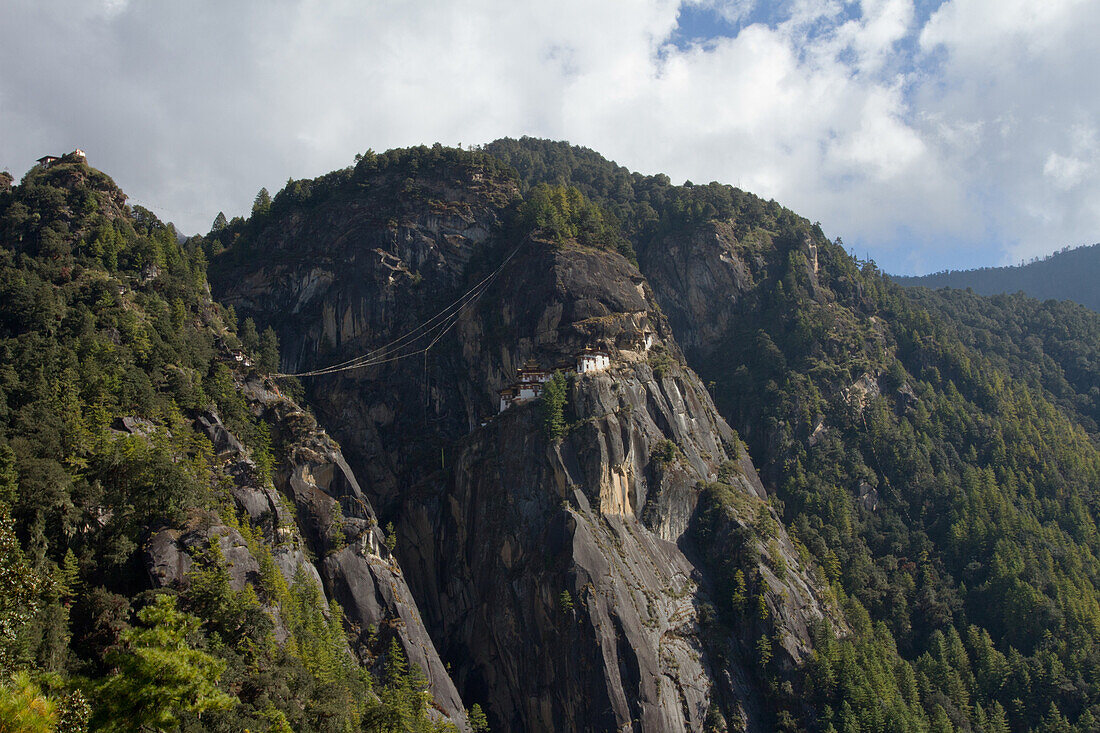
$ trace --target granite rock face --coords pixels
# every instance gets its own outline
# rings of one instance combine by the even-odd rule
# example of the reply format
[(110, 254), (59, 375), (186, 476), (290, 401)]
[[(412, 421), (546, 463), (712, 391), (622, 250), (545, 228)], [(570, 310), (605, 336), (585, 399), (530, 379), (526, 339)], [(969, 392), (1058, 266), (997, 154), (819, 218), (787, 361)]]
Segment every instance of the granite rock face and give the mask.
[(706, 355), (713, 344), (725, 334), (731, 321), (736, 318), (743, 296), (752, 288), (756, 266), (749, 258), (757, 256), (740, 247), (731, 224), (722, 222), (712, 222), (686, 234), (681, 232), (671, 234), (639, 252), (639, 264), (656, 291), (662, 307), (667, 314), (678, 339), (685, 350)]
[[(338, 601), (356, 637), (348, 650), (366, 661), (377, 658), (389, 638), (396, 638), (409, 660), (417, 664), (426, 675), (438, 715), (466, 729), (465, 707), (425, 628), (396, 558), (387, 549), (376, 516), (336, 443), (317, 424), (315, 420), (268, 381), (236, 375), (254, 414), (268, 423), (280, 457), (272, 485), (259, 480), (252, 457), (213, 411), (196, 416), (194, 423), (210, 437), (217, 458), (225, 463), (235, 482), (228, 488), (240, 517), (259, 530), (277, 568), (289, 585), (303, 576), (318, 587), (327, 601)], [(144, 549), (147, 572), (154, 586), (185, 588), (194, 557), (215, 542), (223, 555), (233, 591), (258, 583), (260, 565), (242, 532), (212, 514), (195, 517), (184, 529), (163, 529), (150, 537)], [(270, 609), (276, 622), (275, 639), (280, 642), (286, 637), (275, 609)]]
[[(372, 355), (369, 366), (304, 378), (310, 405), (343, 447), (344, 465), (323, 445), (303, 443), (292, 468), (276, 482), (293, 499), (303, 535), (315, 542), (327, 590), (364, 619), (392, 607), (422, 618), (425, 646), (435, 645), (466, 705), (481, 704), (498, 730), (697, 730), (719, 716), (746, 730), (772, 730), (751, 657), (750, 632), (715, 626), (710, 595), (716, 588), (692, 533), (704, 487), (724, 476), (731, 490), (766, 509), (766, 488), (697, 376), (684, 363), (673, 325), (707, 305), (695, 294), (663, 312), (646, 276), (617, 252), (515, 231), (506, 224), (515, 185), (465, 168), (424, 171), (402, 184), (405, 190), (430, 191), (429, 202), (406, 201), (388, 218), (370, 212), (392, 198), (394, 183), (381, 175), (360, 182), (362, 197), (334, 200), (270, 220), (258, 236), (273, 253), (262, 261), (239, 258), (215, 264), (213, 278), (217, 297), (278, 331), (287, 372), (302, 371)], [(570, 374), (581, 350), (596, 347), (611, 354), (610, 370), (569, 377), (562, 439), (551, 439), (540, 402), (517, 404), (498, 415), (499, 393), (527, 361)], [(766, 598), (781, 618), (791, 665), (800, 664), (811, 645), (809, 627), (826, 613), (781, 526), (778, 547), (790, 572), (770, 586)], [(396, 560), (379, 547), (378, 523), (396, 525)], [(332, 498), (340, 503), (344, 540), (333, 540)], [(407, 586), (380, 583), (399, 560)], [(725, 266), (713, 270), (714, 288), (737, 280)], [(257, 393), (266, 410), (279, 412), (279, 402)]]
[(272, 426), (272, 436), (286, 457), (276, 472), (275, 487), (293, 502), (296, 523), (290, 533), (300, 532), (312, 556), (322, 558), (315, 570), (329, 598), (341, 604), (348, 622), (359, 632), (357, 653), (377, 655), (387, 634), (396, 637), (409, 661), (417, 664), (427, 677), (436, 708), (459, 727), (466, 725), (464, 704), (427, 632), (398, 561), (387, 548), (376, 514), (337, 444), (297, 404), (278, 393), (273, 384), (253, 379), (242, 386), (256, 413)]

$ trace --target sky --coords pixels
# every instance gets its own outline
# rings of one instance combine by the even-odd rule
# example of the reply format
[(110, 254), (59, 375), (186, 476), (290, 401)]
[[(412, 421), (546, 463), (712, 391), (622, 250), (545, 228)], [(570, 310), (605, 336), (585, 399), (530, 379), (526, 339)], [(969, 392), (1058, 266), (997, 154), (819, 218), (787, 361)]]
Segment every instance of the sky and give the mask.
[(571, 141), (643, 173), (667, 173), (675, 183), (722, 181), (788, 206), (890, 273), (905, 274), (1018, 262), (1060, 249), (1100, 241), (1100, 96), (1094, 70), (1100, 69), (1100, 4), (1097, 0), (582, 0), (530, 3), (514, 0), (190, 0), (4, 0), (0, 5), (0, 167), (20, 178), (39, 156), (84, 148), (92, 165), (110, 174), (131, 198), (187, 233), (205, 233), (218, 212), (246, 215), (257, 191), (350, 165), (358, 152), (421, 144), (468, 145), (524, 135)]

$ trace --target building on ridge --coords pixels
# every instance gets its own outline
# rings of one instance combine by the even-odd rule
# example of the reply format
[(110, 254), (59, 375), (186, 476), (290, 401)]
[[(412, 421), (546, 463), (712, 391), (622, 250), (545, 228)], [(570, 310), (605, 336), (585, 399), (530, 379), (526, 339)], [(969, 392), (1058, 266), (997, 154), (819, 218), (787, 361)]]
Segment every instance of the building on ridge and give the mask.
[(87, 157), (85, 151), (78, 148), (64, 156), (48, 155), (43, 156), (36, 160), (38, 166), (44, 168), (48, 168), (65, 158), (70, 158), (86, 164)]
[(231, 354), (235, 361), (241, 363), (248, 368), (252, 366), (250, 358), (242, 351), (238, 349), (233, 349)]
[(582, 374), (604, 370), (610, 368), (610, 356), (607, 351), (600, 349), (586, 349), (577, 357), (576, 370), (577, 374)]
[[(517, 381), (500, 391), (499, 412), (503, 412), (513, 404), (525, 402), (536, 399), (541, 396), (544, 386), (552, 377), (552, 373), (541, 368), (535, 359), (529, 359), (517, 372)], [(575, 371), (578, 375), (610, 369), (611, 358), (609, 352), (601, 348), (587, 348), (572, 362), (564, 362), (559, 365), (559, 371)]]

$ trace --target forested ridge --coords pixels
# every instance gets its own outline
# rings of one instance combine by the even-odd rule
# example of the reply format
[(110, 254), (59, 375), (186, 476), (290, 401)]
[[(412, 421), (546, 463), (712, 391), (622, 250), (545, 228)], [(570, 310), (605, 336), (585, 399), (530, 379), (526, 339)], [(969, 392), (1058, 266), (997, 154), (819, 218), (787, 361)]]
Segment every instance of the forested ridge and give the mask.
[[(811, 223), (776, 205), (722, 184), (672, 186), (666, 177), (632, 174), (588, 149), (527, 139), (497, 141), (484, 148), (518, 170), (523, 185), (573, 185), (620, 218), (651, 282), (660, 275), (661, 262), (695, 230), (714, 238), (713, 221), (725, 221), (747, 274), (742, 292), (720, 294), (736, 300), (736, 314), (718, 339), (685, 350), (690, 364), (711, 384), (720, 410), (745, 439), (753, 459), (773, 484), (784, 519), (841, 601), (853, 633), (836, 640), (823, 628), (815, 660), (795, 683), (805, 694), (775, 688), (788, 725), (835, 731), (907, 730), (1095, 730), (1100, 712), (1100, 608), (1096, 493), (1100, 480), (1096, 411), (1100, 317), (1082, 307), (1015, 296), (985, 298), (962, 292), (907, 291), (892, 283), (870, 262), (858, 262)], [(743, 588), (735, 581), (730, 589), (729, 619), (746, 613)]]
[[(393, 642), (380, 635), (375, 659), (352, 656), (340, 607), (327, 602), (309, 573), (282, 571), (273, 554), (302, 539), (285, 526), (251, 518), (235, 505), (228, 488), (239, 483), (264, 493), (289, 453), (241, 390), (248, 382), (278, 389), (262, 375), (278, 365), (277, 340), (210, 300), (201, 238), (184, 241), (146, 209), (130, 207), (111, 179), (72, 155), (47, 168), (35, 167), (18, 186), (0, 189), (0, 675), (0, 729), (7, 731), (390, 731), (454, 729), (429, 715), (424, 680)], [(151, 535), (210, 537), (192, 548), (182, 584), (154, 589), (143, 560)], [(242, 588), (226, 547), (239, 565), (243, 552), (258, 561), (257, 573)], [(199, 425), (213, 426), (231, 448), (216, 447)], [(244, 457), (234, 463), (225, 457), (231, 451)]]
[(1017, 265), (1004, 267), (988, 267), (970, 270), (946, 271), (920, 276), (891, 276), (894, 281), (906, 286), (919, 286), (937, 289), (946, 287), (963, 290), (968, 289), (983, 295), (994, 295), (1021, 292), (1038, 299), (1070, 300), (1088, 307), (1095, 311), (1100, 311), (1100, 290), (1095, 286), (1100, 276), (1100, 243), (1074, 248), (1067, 247), (1046, 257)]

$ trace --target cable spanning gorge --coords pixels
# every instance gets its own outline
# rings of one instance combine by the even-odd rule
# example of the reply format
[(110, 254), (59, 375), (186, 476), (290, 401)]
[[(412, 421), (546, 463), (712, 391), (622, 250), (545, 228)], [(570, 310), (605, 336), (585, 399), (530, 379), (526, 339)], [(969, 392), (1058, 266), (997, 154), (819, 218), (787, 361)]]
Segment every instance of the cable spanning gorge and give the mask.
[[(519, 250), (518, 246), (504, 259), (499, 267), (435, 315), (412, 330), (378, 348), (348, 360), (322, 368), (294, 373), (275, 373), (273, 377), (315, 377), (370, 367), (428, 353), (456, 324), (464, 311), (476, 303), (492, 284)], [(421, 348), (414, 347), (426, 340), (427, 344)]]

